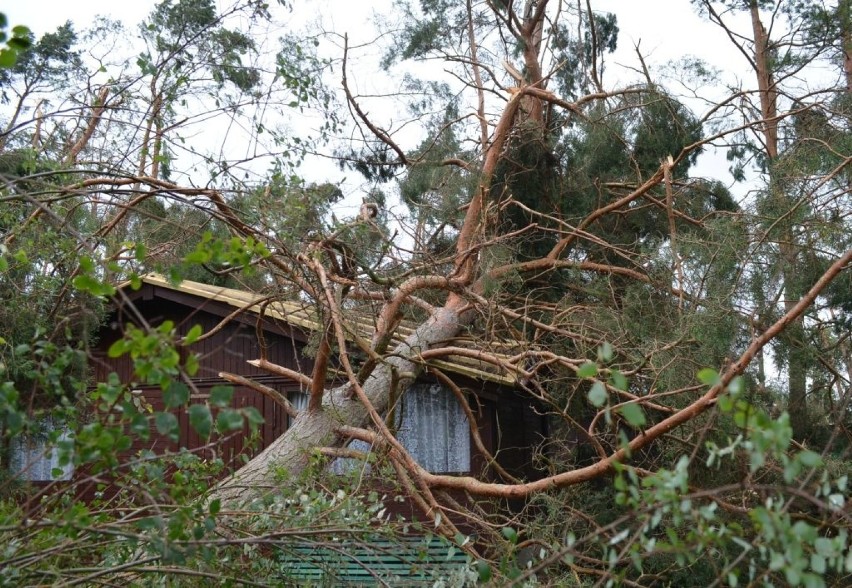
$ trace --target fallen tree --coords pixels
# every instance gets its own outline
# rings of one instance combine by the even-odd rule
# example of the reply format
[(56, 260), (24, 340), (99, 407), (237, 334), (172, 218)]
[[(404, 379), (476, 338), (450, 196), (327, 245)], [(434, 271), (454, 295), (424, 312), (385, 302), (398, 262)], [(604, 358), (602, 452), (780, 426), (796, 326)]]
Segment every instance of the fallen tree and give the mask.
[[(408, 497), (441, 535), (496, 565), (487, 569), (519, 582), (540, 571), (554, 579), (696, 582), (688, 570), (711, 552), (710, 581), (813, 579), (828, 568), (839, 584), (848, 570), (848, 509), (849, 309), (848, 152), (843, 138), (849, 115), (831, 87), (786, 101), (766, 67), (767, 36), (757, 4), (748, 6), (755, 37), (751, 65), (760, 70), (757, 89), (722, 96), (701, 119), (639, 57), (640, 78), (615, 90), (605, 83), (603, 66), (619, 35), (615, 19), (580, 3), (568, 11), (545, 0), (523, 2), (429, 3), (399, 9), (405, 18), (386, 48), (385, 65), (440, 56), (461, 86), (406, 78), (399, 96), (420, 126), (421, 144), (409, 146), (380, 101), (355, 91), (348, 38), (343, 37), (341, 95), (351, 115), (352, 135), (333, 155), (371, 185), (356, 216), (339, 221), (332, 210), (343, 194), (337, 186), (294, 181), (281, 161), (258, 183), (236, 181), (231, 161), (222, 161), (208, 184), (188, 185), (168, 177), (170, 135), (188, 122), (177, 117), (187, 83), (222, 99), (232, 87), (257, 100), (263, 68), (236, 68), (252, 47), (251, 36), (230, 35), (209, 3), (162, 4), (155, 17), (169, 35), (147, 39), (160, 57), (143, 59), (143, 85), (133, 92), (90, 88), (72, 134), (38, 114), (29, 133), (12, 134), (20, 112), (14, 113), (2, 144), (3, 202), (14, 204), (2, 222), (6, 305), (13, 345), (4, 345), (4, 440), (23, 432), (27, 411), (61, 403), (44, 391), (73, 389), (89, 399), (73, 442), (59, 441), (67, 461), (92, 469), (95, 484), (118, 472), (132, 472), (111, 518), (92, 523), (86, 505), (66, 528), (53, 521), (32, 499), (20, 517), (57, 530), (51, 548), (31, 560), (11, 554), (4, 563), (31, 574), (42, 558), (65, 571), (72, 551), (105, 541), (114, 567), (74, 568), (74, 582), (130, 573), (211, 573), (248, 544), (280, 553), (314, 537), (334, 552), (342, 535), (364, 541), (388, 519), (359, 512), (360, 486), (327, 479), (326, 461), (341, 457), (378, 461), (395, 479), (394, 492)], [(259, 316), (279, 298), (309, 307), (313, 369), (309, 374), (271, 363), (266, 356), (241, 358), (273, 375), (290, 378), (310, 393), (303, 410), (277, 397), (293, 419), (286, 432), (230, 476), (206, 487), (221, 472), (184, 454), (116, 463), (128, 429), (167, 428), (168, 410), (133, 412), (132, 382), (98, 382), (88, 391), (73, 360), (87, 351), (81, 328), (65, 328), (107, 298), (142, 323), (126, 291), (112, 285), (153, 269), (258, 291)], [(519, 479), (483, 446), (470, 397), (431, 362), (450, 356), (471, 358), (512, 379), (548, 423), (548, 435), (538, 440), (535, 479)], [(455, 394), (489, 467), (463, 476), (429, 472), (407, 451), (390, 416), (410, 386), (426, 371)], [(192, 382), (191, 343), (216, 331), (179, 338), (175, 331), (141, 323), (114, 349), (139, 361), (138, 380), (168, 388), (171, 382)], [(735, 198), (720, 179), (691, 176), (700, 151), (722, 142), (734, 144), (729, 156), (742, 176), (751, 155), (772, 144), (759, 196)], [(269, 88), (284, 79), (300, 105), (331, 103), (317, 82), (323, 61), (298, 44), (276, 56), (279, 66)], [(768, 378), (768, 351), (798, 358), (797, 390), (807, 383), (812, 438), (793, 437), (783, 393)], [(82, 164), (99, 146), (118, 143), (109, 131), (128, 122), (125, 101), (146, 105), (131, 146), (89, 169)], [(820, 64), (832, 44), (798, 36), (816, 30), (791, 22), (789, 36), (777, 40), (807, 66)], [(195, 405), (210, 439), (213, 422), (207, 400)], [(482, 532), (476, 551), (459, 530), (461, 522)], [(279, 574), (278, 561), (261, 557), (245, 565)], [(235, 384), (281, 393), (240, 376), (221, 374)], [(26, 525), (7, 524), (10, 541), (30, 536)], [(327, 518), (314, 530), (303, 500)], [(355, 438), (371, 445), (372, 457), (345, 446)], [(404, 218), (390, 219), (391, 197), (400, 198)], [(83, 537), (67, 553), (59, 543), (74, 532)], [(359, 511), (355, 532), (338, 510)], [(37, 283), (49, 309), (27, 297)], [(499, 502), (500, 509), (477, 510), (477, 499)], [(781, 157), (777, 144), (786, 132), (789, 152)], [(31, 162), (28, 149), (42, 145), (45, 153)], [(684, 73), (699, 78), (707, 73), (696, 65)], [(846, 40), (847, 28), (825, 33)], [(392, 197), (379, 187), (397, 181)], [(222, 109), (239, 115), (239, 100)], [(795, 367), (780, 365), (779, 379)]]

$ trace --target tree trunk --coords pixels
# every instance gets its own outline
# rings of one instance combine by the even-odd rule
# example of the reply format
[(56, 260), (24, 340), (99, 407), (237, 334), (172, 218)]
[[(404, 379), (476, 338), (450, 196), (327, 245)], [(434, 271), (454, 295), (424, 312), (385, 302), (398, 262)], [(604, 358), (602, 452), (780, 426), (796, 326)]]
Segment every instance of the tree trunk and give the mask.
[(761, 106), (762, 124), (765, 140), (765, 149), (769, 160), (775, 159), (778, 155), (777, 114), (777, 92), (768, 59), (768, 37), (764, 26), (761, 21), (756, 0), (752, 0), (750, 8), (754, 39), (754, 64), (756, 71)]
[(78, 140), (73, 143), (70, 148), (65, 161), (66, 165), (72, 166), (76, 164), (79, 155), (89, 142), (101, 120), (106, 104), (110, 89), (108, 86), (103, 86), (91, 108), (91, 113), (84, 130)]
[[(289, 477), (295, 477), (304, 471), (314, 448), (338, 445), (344, 441), (336, 431), (342, 424), (362, 428), (370, 425), (368, 409), (357, 398), (350, 396), (348, 384), (326, 392), (320, 410), (302, 412), (285, 433), (229, 478), (223, 481), (212, 496), (226, 503), (233, 503), (255, 499), (274, 491), (279, 484), (278, 471), (286, 471)], [(457, 309), (461, 306), (460, 301), (438, 310), (391, 353), (384, 363), (379, 365), (363, 385), (363, 389), (376, 411), (381, 414), (387, 410), (392, 391), (391, 384), (393, 371), (398, 374), (399, 389), (404, 390), (424, 368), (415, 358), (420, 352), (455, 336), (472, 314), (460, 315)]]
[(852, 2), (849, 0), (840, 0), (837, 10), (838, 20), (840, 24), (840, 30), (843, 66), (845, 76), (847, 92), (852, 92)]
[[(779, 154), (777, 111), (777, 92), (769, 60), (769, 41), (766, 29), (761, 20), (756, 0), (750, 2), (750, 12), (754, 38), (754, 67), (758, 82), (765, 150), (769, 164), (770, 191), (783, 190), (774, 179), (775, 172), (772, 167)], [(799, 316), (789, 325), (784, 337), (787, 341), (788, 393), (788, 406), (794, 438), (801, 441), (806, 438), (810, 429), (807, 406), (807, 380), (808, 354), (804, 344), (805, 331), (803, 316)], [(785, 311), (789, 311), (803, 294), (798, 284), (797, 274), (800, 270), (798, 247), (792, 225), (786, 220), (779, 247), (785, 294)]]

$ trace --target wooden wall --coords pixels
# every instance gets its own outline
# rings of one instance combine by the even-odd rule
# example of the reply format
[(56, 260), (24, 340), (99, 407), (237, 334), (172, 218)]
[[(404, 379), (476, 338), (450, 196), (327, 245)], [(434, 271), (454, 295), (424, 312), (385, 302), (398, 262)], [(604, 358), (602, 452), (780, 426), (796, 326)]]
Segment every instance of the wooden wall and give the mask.
[[(259, 338), (257, 320), (254, 315), (245, 314), (232, 319), (212, 336), (196, 343), (182, 353), (199, 353), (200, 368), (192, 380), (193, 388), (191, 403), (205, 402), (213, 386), (226, 383), (217, 375), (223, 371), (250, 377), (286, 394), (300, 390), (292, 380), (272, 376), (246, 362), (264, 355), (270, 361), (303, 373), (310, 373), (314, 362), (303, 354), (306, 336), (284, 324), (266, 320)], [(141, 324), (140, 315), (149, 326), (156, 327), (166, 320), (173, 321), (180, 336), (197, 324), (208, 334), (236, 309), (230, 306), (166, 288), (145, 284), (140, 291), (133, 293), (134, 308), (126, 307), (118, 310), (100, 332), (97, 346), (93, 351), (93, 376), (97, 382), (105, 380), (110, 372), (116, 372), (124, 383), (132, 379), (132, 364), (130, 357), (109, 358), (106, 353), (112, 343), (123, 335), (127, 323)], [(544, 417), (537, 413), (529, 398), (507, 388), (459, 377), (458, 384), (470, 393), (470, 404), (479, 422), (479, 431), (486, 448), (497, 456), (500, 463), (513, 474), (528, 479), (536, 478), (537, 473), (531, 462), (532, 449), (546, 432)], [(282, 408), (269, 398), (251, 389), (235, 386), (233, 408), (255, 407), (265, 419), (258, 438), (251, 447), (248, 429), (214, 440), (202, 440), (190, 426), (185, 408), (176, 411), (180, 425), (180, 440), (176, 445), (153, 431), (149, 441), (136, 439), (131, 451), (150, 449), (156, 451), (177, 450), (181, 447), (199, 451), (202, 456), (219, 455), (230, 467), (235, 468), (267, 446), (287, 429), (288, 419)], [(164, 410), (158, 387), (136, 382), (132, 387), (157, 411)], [(486, 462), (471, 440), (471, 468), (476, 474), (483, 470)]]
[[(285, 394), (299, 390), (299, 385), (289, 379), (271, 375), (251, 365), (246, 361), (262, 357), (291, 369), (309, 373), (314, 363), (302, 353), (306, 343), (302, 334), (282, 325), (267, 321), (259, 338), (256, 316), (246, 315), (231, 319), (214, 334), (180, 351), (183, 362), (190, 353), (198, 354), (199, 370), (191, 379), (191, 404), (206, 402), (213, 386), (228, 384), (218, 373), (226, 372), (249, 377)], [(183, 336), (196, 325), (201, 325), (204, 334), (211, 332), (236, 309), (227, 305), (163, 288), (145, 284), (133, 301), (134, 308), (127, 306), (116, 311), (99, 333), (96, 346), (92, 351), (92, 381), (105, 381), (111, 372), (115, 372), (123, 383), (132, 383), (132, 389), (157, 412), (164, 408), (159, 386), (134, 381), (132, 360), (128, 354), (116, 359), (108, 357), (107, 351), (114, 342), (123, 336), (128, 323), (140, 326), (142, 317), (149, 326), (156, 327), (168, 319), (174, 323), (178, 335)], [(157, 434), (152, 423), (151, 438), (147, 441), (135, 438), (131, 453), (144, 449), (157, 451), (175, 451), (182, 447), (198, 451), (204, 457), (220, 456), (232, 469), (241, 466), (244, 459), (258, 453), (286, 430), (288, 420), (283, 408), (270, 398), (249, 388), (234, 386), (233, 408), (254, 407), (266, 420), (259, 428), (259, 438), (251, 440), (248, 428), (219, 438), (203, 439), (191, 428), (185, 407), (175, 411), (180, 425), (180, 442), (174, 443)]]

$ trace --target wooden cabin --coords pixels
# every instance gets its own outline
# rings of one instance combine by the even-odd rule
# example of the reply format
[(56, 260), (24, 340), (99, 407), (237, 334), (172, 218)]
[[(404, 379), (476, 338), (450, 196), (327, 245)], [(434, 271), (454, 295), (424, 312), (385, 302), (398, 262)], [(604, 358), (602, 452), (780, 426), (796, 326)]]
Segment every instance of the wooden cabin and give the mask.
[[(207, 336), (179, 352), (198, 354), (199, 367), (191, 382), (190, 404), (205, 402), (214, 386), (229, 384), (219, 374), (226, 372), (249, 378), (285, 395), (295, 407), (305, 406), (307, 396), (298, 383), (289, 378), (273, 375), (247, 363), (260, 358), (309, 375), (314, 363), (305, 352), (310, 336), (318, 326), (309, 305), (271, 300), (262, 294), (186, 281), (176, 285), (159, 275), (146, 275), (137, 290), (125, 283), (116, 299), (121, 300), (99, 332), (92, 363), (94, 381), (105, 381), (112, 371), (157, 411), (164, 409), (159, 386), (134, 383), (132, 364), (128, 354), (114, 359), (107, 353), (113, 343), (125, 335), (127, 324), (154, 328), (170, 320), (181, 337), (198, 324)], [(511, 378), (473, 360), (452, 357), (435, 363), (468, 395), (470, 408), (476, 413), (482, 443), (511, 474), (528, 479), (537, 477), (531, 454), (546, 433), (546, 419), (536, 408), (534, 402), (515, 387)], [(479, 474), (485, 467), (485, 461), (472, 441), (466, 416), (451, 392), (432, 377), (425, 374), (403, 394), (398, 420), (399, 439), (424, 467), (436, 473)], [(176, 411), (180, 425), (179, 441), (174, 443), (152, 431), (149, 441), (135, 440), (131, 451), (150, 449), (157, 451), (185, 448), (211, 456), (216, 453), (232, 468), (236, 468), (287, 430), (289, 417), (281, 404), (268, 395), (247, 387), (236, 386), (232, 406), (236, 408), (255, 407), (264, 420), (252, 445), (247, 430), (215, 441), (200, 438), (190, 425), (185, 408)], [(369, 333), (371, 317), (364, 317), (362, 327)]]

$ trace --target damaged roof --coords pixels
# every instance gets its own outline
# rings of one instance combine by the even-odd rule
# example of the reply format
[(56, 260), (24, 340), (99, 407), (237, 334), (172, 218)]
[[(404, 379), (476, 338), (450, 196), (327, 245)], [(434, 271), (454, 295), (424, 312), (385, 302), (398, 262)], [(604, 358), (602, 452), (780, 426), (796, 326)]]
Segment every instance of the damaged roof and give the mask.
[[(152, 273), (140, 277), (142, 283), (200, 297), (204, 299), (219, 302), (255, 315), (262, 314), (270, 319), (282, 321), (289, 325), (305, 331), (315, 331), (322, 327), (311, 302), (287, 301), (279, 298), (270, 299), (269, 295), (186, 280), (175, 284), (163, 275)], [(445, 360), (431, 359), (424, 363), (436, 368), (471, 378), (512, 386), (517, 382), (516, 374), (504, 367), (469, 356), (449, 355)], [(376, 317), (362, 312), (347, 312), (343, 318), (347, 339), (353, 340), (357, 337), (370, 339), (375, 329)], [(447, 346), (465, 348), (475, 351), (479, 348), (471, 337), (460, 336), (447, 341)], [(413, 325), (402, 323), (396, 329), (391, 340), (398, 344), (414, 330)], [(508, 363), (509, 356), (503, 353), (488, 350), (482, 352)], [(123, 289), (130, 287), (130, 281), (119, 285)]]

